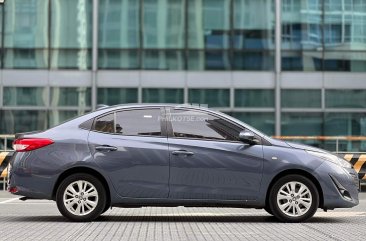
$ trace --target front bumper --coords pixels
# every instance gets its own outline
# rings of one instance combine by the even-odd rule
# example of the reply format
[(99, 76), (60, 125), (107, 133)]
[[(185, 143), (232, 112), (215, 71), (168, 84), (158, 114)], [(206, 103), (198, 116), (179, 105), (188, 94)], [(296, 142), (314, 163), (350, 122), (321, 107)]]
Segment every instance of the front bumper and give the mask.
[(347, 169), (327, 161), (325, 161), (322, 165), (317, 168), (316, 172), (318, 176), (323, 193), (323, 207), (321, 207), (325, 209), (344, 208), (349, 208), (355, 206), (359, 204), (359, 200), (358, 196), (360, 189), (360, 182), (357, 173), (353, 168)]

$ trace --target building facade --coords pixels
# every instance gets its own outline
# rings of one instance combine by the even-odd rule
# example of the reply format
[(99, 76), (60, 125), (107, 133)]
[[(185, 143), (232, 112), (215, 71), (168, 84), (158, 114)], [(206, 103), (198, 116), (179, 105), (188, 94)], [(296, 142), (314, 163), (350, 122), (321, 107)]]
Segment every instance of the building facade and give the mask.
[(210, 107), (232, 115), (271, 135), (366, 135), (366, 0), (33, 0), (7, 0), (0, 7), (0, 133), (14, 133), (48, 128), (70, 118), (95, 109), (97, 104), (142, 103), (156, 103), (161, 102), (206, 104)]

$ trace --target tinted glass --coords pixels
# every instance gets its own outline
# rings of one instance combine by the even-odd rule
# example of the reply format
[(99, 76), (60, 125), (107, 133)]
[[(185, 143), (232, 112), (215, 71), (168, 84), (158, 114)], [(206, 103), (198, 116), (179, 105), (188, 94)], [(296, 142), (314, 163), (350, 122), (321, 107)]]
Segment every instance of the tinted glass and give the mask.
[(139, 69), (140, 67), (140, 56), (138, 51), (136, 50), (128, 50), (108, 49), (100, 49), (98, 53), (98, 68), (103, 69)]
[(98, 104), (114, 105), (126, 103), (137, 103), (138, 99), (137, 94), (137, 88), (98, 88)]
[(282, 90), (281, 95), (281, 103), (282, 107), (293, 108), (297, 107), (312, 108), (321, 108), (321, 90)]
[[(234, 0), (234, 6), (233, 10), (234, 20), (234, 40), (233, 38), (234, 47), (238, 49), (274, 49), (274, 11), (273, 13), (274, 5), (273, 7), (275, 1), (271, 0)], [(260, 12), (255, 10), (260, 9)]]
[(184, 29), (185, 25), (185, 1), (169, 0), (162, 1), (156, 0), (143, 0), (143, 10), (142, 8), (143, 14), (142, 18), (143, 20), (143, 29), (142, 27), (143, 35), (143, 48), (184, 48), (185, 33)]
[(5, 11), (4, 28), (4, 46), (5, 50), (4, 63), (4, 68), (48, 68), (48, 12), (47, 10), (49, 6), (48, 0), (29, 0), (25, 1), (19, 0), (12, 0), (3, 5)]
[(145, 103), (183, 103), (183, 89), (161, 89), (151, 88), (147, 88), (142, 90), (142, 101)]
[(193, 0), (188, 0), (188, 46), (193, 49), (214, 48), (218, 49), (227, 48), (230, 46), (229, 36), (230, 24), (230, 0), (205, 0), (201, 1)]
[(233, 112), (229, 113), (226, 113), (250, 125), (269, 136), (274, 135), (275, 131), (275, 124), (274, 126), (275, 120), (275, 116), (273, 112)]
[(282, 113), (281, 134), (285, 136), (317, 136), (323, 134), (323, 113)]
[(51, 90), (51, 106), (76, 106), (82, 109), (87, 108), (85, 107), (90, 107), (91, 103), (91, 89), (86, 87), (80, 87), (76, 88), (72, 87), (52, 87)]
[(236, 89), (235, 92), (235, 106), (238, 107), (274, 107), (274, 90), (268, 89), (270, 90), (264, 89)]
[(219, 140), (238, 141), (239, 134), (242, 129), (239, 127), (227, 121), (222, 119), (215, 116), (210, 115), (204, 112), (195, 111), (189, 110), (174, 110), (168, 115), (172, 125), (174, 137), (183, 138), (195, 139), (214, 140)]
[(170, 70), (179, 70), (184, 69), (184, 53), (183, 51), (179, 51), (169, 50), (168, 51), (162, 50), (147, 50), (142, 52), (142, 65), (143, 69)]
[(4, 87), (4, 93), (3, 104), (6, 106), (45, 106), (47, 97), (46, 93), (46, 89), (41, 87)]
[(228, 107), (230, 104), (230, 93), (229, 89), (190, 89), (189, 92), (189, 103), (208, 105), (208, 107)]
[(133, 110), (117, 112), (116, 115), (116, 133), (123, 135), (146, 136), (161, 136), (160, 116), (161, 110), (159, 109), (143, 109), (139, 110)]
[(108, 133), (115, 133), (115, 132), (114, 113), (113, 113), (97, 118), (94, 124), (94, 130), (97, 131)]
[(98, 30), (99, 32), (98, 38), (99, 44), (99, 48), (107, 48), (111, 49), (120, 48), (135, 48), (139, 47), (139, 30), (140, 18), (139, 14), (140, 8), (140, 1), (132, 0), (109, 0), (107, 1), (103, 0), (99, 2), (99, 18), (98, 16), (99, 26)]
[(51, 46), (52, 50), (51, 57), (51, 68), (69, 68), (85, 70), (86, 69), (90, 69), (91, 65), (91, 55), (90, 51), (92, 40), (92, 1), (88, 0), (83, 1), (67, 0), (51, 0), (51, 29), (50, 27), (51, 35)]
[(79, 115), (78, 112), (78, 111), (58, 110), (50, 110), (48, 115), (49, 121), (49, 127), (52, 127), (62, 123), (71, 119)]
[(326, 113), (324, 123), (324, 135), (341, 135), (352, 136), (366, 136), (366, 113)]
[(39, 130), (43, 130), (47, 129), (47, 115), (46, 111), (30, 110), (0, 110), (0, 133), (13, 134), (21, 132), (26, 132)]
[(361, 90), (326, 90), (325, 94), (326, 102), (326, 107), (331, 108), (366, 108), (366, 90), (359, 89)]

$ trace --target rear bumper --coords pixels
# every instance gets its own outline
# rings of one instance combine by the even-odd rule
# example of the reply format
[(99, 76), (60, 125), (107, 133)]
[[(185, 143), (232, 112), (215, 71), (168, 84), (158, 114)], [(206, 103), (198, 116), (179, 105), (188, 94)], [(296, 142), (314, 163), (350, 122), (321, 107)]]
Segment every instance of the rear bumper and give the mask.
[(12, 194), (17, 195), (25, 196), (30, 198), (39, 199), (52, 199), (53, 187), (57, 180), (57, 175), (43, 175), (39, 172), (32, 171), (32, 166), (28, 164), (30, 163), (25, 153), (15, 153), (9, 169), (10, 169), (8, 179), (8, 190), (16, 188), (17, 191)]

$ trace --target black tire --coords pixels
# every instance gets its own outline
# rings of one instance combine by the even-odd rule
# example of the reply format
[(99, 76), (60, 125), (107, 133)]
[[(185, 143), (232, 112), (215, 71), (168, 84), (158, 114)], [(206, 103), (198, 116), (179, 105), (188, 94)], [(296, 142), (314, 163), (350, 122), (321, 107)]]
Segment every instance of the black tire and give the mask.
[(103, 214), (110, 209), (110, 205), (106, 205), (103, 211), (102, 210), (102, 214)]
[[(302, 222), (312, 217), (316, 212), (319, 205), (319, 194), (317, 189), (314, 183), (311, 180), (301, 175), (292, 174), (294, 175), (288, 175), (281, 178), (273, 185), (270, 191), (269, 200), (269, 206), (274, 216), (278, 219), (283, 222)], [(296, 182), (306, 186), (310, 193), (305, 197), (312, 201), (308, 208), (301, 204), (301, 202), (295, 199), (299, 196), (296, 194), (294, 194), (294, 201), (293, 197), (289, 196), (289, 200), (288, 202), (290, 206), (292, 202), (298, 204), (298, 202), (300, 207), (307, 211), (303, 214), (294, 207), (290, 207), (287, 212), (295, 212), (294, 216), (289, 215), (284, 211), (281, 210), (277, 201), (277, 195), (282, 187), (289, 182)], [(296, 185), (295, 191), (299, 187)], [(288, 204), (285, 201), (284, 204)]]
[(269, 207), (270, 206), (264, 208), (264, 209), (268, 214), (273, 215), (273, 213), (270, 209)]
[[(106, 193), (105, 189), (103, 185), (99, 179), (89, 174), (83, 173), (76, 173), (78, 174), (73, 174), (67, 177), (62, 181), (57, 190), (56, 196), (56, 200), (57, 206), (61, 214), (65, 217), (72, 221), (77, 222), (89, 222), (94, 220), (100, 216), (106, 206)], [(97, 192), (97, 199), (95, 199), (96, 205), (94, 209), (90, 209), (88, 214), (82, 215), (76, 215), (67, 209), (64, 203), (64, 194), (68, 186), (77, 181), (85, 181), (93, 185)], [(78, 205), (76, 202), (74, 205)], [(77, 191), (79, 190), (74, 189)]]

